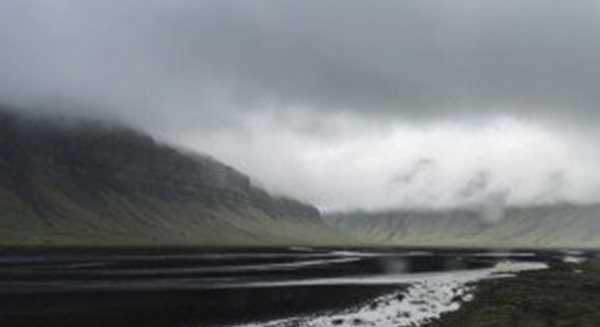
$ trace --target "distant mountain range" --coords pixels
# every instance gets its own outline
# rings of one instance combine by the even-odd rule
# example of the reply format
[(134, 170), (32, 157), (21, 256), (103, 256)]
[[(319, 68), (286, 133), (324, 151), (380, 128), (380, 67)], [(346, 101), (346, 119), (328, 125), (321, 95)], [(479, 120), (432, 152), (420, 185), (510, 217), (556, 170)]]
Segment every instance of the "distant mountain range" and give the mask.
[(323, 223), (317, 208), (292, 199), (273, 196), (253, 185), (247, 176), (209, 157), (187, 153), (156, 141), (149, 136), (128, 128), (87, 122), (64, 122), (25, 118), (6, 108), (0, 108), (0, 245), (207, 245), (214, 246), (315, 245), (348, 244), (354, 240)]
[(540, 247), (594, 248), (600, 247), (600, 205), (553, 204), (527, 207), (506, 207), (496, 221), (488, 221), (489, 213), (484, 210), (470, 209), (424, 210), (406, 210), (375, 212), (360, 212), (333, 214), (324, 217), (330, 224), (369, 242), (409, 246), (454, 246), (477, 247), (519, 247), (523, 248)]
[(273, 196), (255, 186), (247, 176), (207, 156), (189, 153), (158, 142), (146, 134), (124, 127), (98, 123), (25, 118), (9, 108), (0, 108), (0, 246), (39, 245), (106, 245), (283, 246), (392, 245), (409, 246), (530, 247), (600, 247), (600, 205), (557, 204), (540, 206), (481, 209), (409, 210), (339, 213), (322, 216), (315, 207), (289, 198)]

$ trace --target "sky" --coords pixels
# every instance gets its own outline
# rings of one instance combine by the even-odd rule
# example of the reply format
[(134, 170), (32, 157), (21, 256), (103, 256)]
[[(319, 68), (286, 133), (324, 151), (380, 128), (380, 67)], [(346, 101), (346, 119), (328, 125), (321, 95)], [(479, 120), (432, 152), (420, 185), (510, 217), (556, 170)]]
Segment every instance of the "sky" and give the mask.
[(33, 113), (114, 120), (135, 126), (171, 144), (210, 155), (246, 173), (267, 190), (308, 201), (325, 210), (468, 206), (490, 202), (515, 205), (561, 202), (600, 202), (600, 107), (600, 3), (590, 0), (438, 0), (370, 1), (352, 0), (302, 1), (280, 0), (0, 0), (0, 101)]

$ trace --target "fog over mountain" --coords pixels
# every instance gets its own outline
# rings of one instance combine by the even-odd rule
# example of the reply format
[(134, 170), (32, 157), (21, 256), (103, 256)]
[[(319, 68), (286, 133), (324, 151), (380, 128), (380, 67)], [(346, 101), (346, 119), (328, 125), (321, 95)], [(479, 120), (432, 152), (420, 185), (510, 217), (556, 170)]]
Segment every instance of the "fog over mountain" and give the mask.
[(600, 134), (600, 37), (600, 5), (594, 1), (493, 0), (389, 1), (334, 0), (323, 2), (318, 1), (68, 0), (0, 0), (0, 102), (37, 115), (59, 115), (121, 121), (140, 128), (171, 143), (209, 154), (250, 175), (272, 191), (298, 197), (325, 209), (469, 206), (482, 203), (516, 205), (600, 201)]

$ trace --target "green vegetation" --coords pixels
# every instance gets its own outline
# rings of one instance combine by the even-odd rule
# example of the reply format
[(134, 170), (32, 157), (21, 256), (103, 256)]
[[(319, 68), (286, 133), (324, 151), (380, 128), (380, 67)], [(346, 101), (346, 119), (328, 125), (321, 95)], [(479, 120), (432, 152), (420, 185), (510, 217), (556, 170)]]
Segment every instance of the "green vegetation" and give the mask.
[(148, 136), (125, 128), (92, 124), (78, 124), (72, 125), (28, 120), (0, 111), (0, 246), (41, 245), (90, 246), (137, 246), (150, 245), (231, 246), (343, 245), (355, 243), (353, 239), (323, 223), (317, 209), (292, 199), (275, 197), (252, 185), (248, 177), (208, 157), (188, 154), (155, 141)]
[(349, 213), (333, 215), (325, 217), (331, 224), (366, 241), (382, 241), (392, 245), (411, 246), (443, 246), (505, 248), (596, 248), (600, 247), (600, 210), (600, 204), (576, 204), (559, 203), (555, 204), (523, 207), (512, 207), (504, 208), (499, 221), (486, 221), (487, 211), (474, 209), (412, 210), (366, 213)]
[(333, 225), (366, 241), (372, 242), (377, 241), (385, 242), (389, 244), (408, 246), (432, 246), (457, 245), (463, 240), (467, 240), (479, 233), (483, 227), (481, 221), (477, 215), (471, 211), (461, 210), (426, 211), (408, 210), (406, 211), (396, 211), (369, 213), (365, 212), (345, 213), (326, 216), (325, 219)]
[(448, 313), (439, 320), (430, 323), (425, 327), (595, 327), (600, 325), (600, 262), (598, 258), (583, 264), (569, 264), (557, 263), (552, 265), (549, 270), (524, 272), (515, 278), (500, 279), (483, 282), (476, 292), (474, 300), (465, 304), (459, 311)]

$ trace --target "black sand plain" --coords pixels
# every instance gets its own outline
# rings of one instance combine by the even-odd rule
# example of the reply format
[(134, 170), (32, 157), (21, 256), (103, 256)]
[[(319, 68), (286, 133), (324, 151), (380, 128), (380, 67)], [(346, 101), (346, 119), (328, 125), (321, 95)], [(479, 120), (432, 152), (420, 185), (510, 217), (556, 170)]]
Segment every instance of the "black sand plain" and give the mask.
[(293, 248), (270, 249), (218, 249), (160, 248), (96, 249), (57, 248), (53, 249), (5, 249), (0, 252), (0, 326), (44, 326), (53, 327), (88, 326), (97, 327), (143, 326), (147, 327), (196, 326), (223, 326), (252, 322), (268, 321), (292, 316), (325, 313), (348, 308), (366, 303), (379, 296), (406, 286), (395, 284), (376, 284), (355, 282), (363, 277), (378, 275), (487, 268), (503, 259), (559, 262), (559, 253), (555, 251), (538, 252), (524, 251), (532, 256), (522, 256), (522, 250), (499, 253), (472, 249), (354, 249), (350, 250)]

